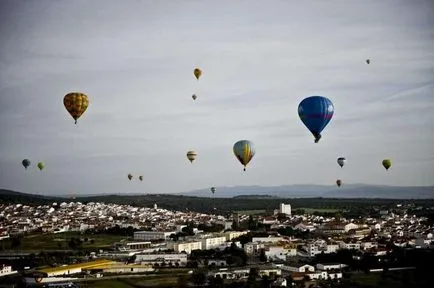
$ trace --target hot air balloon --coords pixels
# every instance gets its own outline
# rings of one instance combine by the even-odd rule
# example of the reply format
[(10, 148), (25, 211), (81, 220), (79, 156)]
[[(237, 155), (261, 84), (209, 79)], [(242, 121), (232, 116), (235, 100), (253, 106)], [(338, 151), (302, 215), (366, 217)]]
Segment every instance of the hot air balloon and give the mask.
[(344, 157), (339, 157), (337, 160), (338, 165), (342, 168), (344, 165), (346, 161), (346, 158)]
[(215, 193), (216, 189), (215, 187), (211, 187), (210, 189), (213, 195)]
[(244, 171), (246, 171), (246, 167), (247, 165), (251, 160), (255, 154), (255, 147), (253, 143), (251, 141), (247, 140), (241, 140), (237, 142), (236, 142), (233, 147), (233, 152), (237, 158), (244, 167)]
[(27, 171), (27, 168), (31, 165), (31, 161), (28, 159), (24, 159), (23, 161), (22, 159), (22, 164)]
[(45, 164), (43, 162), (39, 162), (37, 165), (37, 166), (41, 171), (45, 168)]
[(143, 176), (139, 176), (139, 180), (142, 181), (143, 181)]
[(194, 100), (198, 99), (197, 98), (197, 97), (194, 93), (192, 96), (193, 101)]
[(370, 64), (370, 59), (366, 59), (366, 63), (369, 64)]
[(386, 171), (391, 167), (392, 163), (393, 162), (389, 159), (384, 159), (382, 162), (383, 167), (387, 170)]
[(201, 77), (202, 73), (202, 72), (199, 68), (195, 68), (194, 71), (194, 75), (197, 79), (198, 81), (200, 77)]
[(64, 98), (64, 105), (66, 109), (70, 114), (75, 121), (75, 124), (77, 124), (77, 121), (86, 110), (88, 108), (89, 102), (87, 95), (78, 92), (74, 92), (72, 93), (68, 93)]
[(187, 157), (190, 161), (191, 163), (196, 159), (197, 155), (198, 154), (194, 151), (188, 151), (187, 153)]
[(342, 181), (341, 180), (337, 180), (336, 183), (338, 187), (341, 187), (342, 183)]
[(308, 128), (315, 138), (315, 144), (321, 139), (321, 133), (333, 117), (334, 111), (334, 107), (332, 102), (328, 98), (321, 96), (310, 96), (301, 101), (298, 107), (298, 113), (301, 120), (307, 128)]
[(128, 174), (128, 176), (127, 176), (130, 181), (132, 180), (133, 176), (132, 174)]

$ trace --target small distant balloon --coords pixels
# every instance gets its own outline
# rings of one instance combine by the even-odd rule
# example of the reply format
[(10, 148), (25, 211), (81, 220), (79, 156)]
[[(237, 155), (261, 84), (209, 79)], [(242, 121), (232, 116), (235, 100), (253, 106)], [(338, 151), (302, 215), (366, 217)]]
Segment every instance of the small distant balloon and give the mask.
[(366, 59), (366, 63), (369, 64), (370, 64), (371, 60), (370, 62), (370, 59)]
[(199, 80), (200, 76), (201, 78), (202, 73), (201, 69), (197, 68), (195, 68), (193, 72), (193, 73), (197, 80)]
[(215, 187), (211, 187), (210, 189), (213, 195), (215, 193), (216, 189)]
[(345, 164), (346, 160), (346, 158), (344, 157), (339, 157), (337, 160), (338, 165), (342, 168)]
[(128, 174), (127, 176), (130, 181), (132, 180), (133, 176), (132, 174)]
[(386, 169), (387, 172), (388, 170), (392, 165), (392, 161), (389, 159), (384, 159), (382, 162), (383, 167)]
[(196, 94), (193, 94), (192, 96), (193, 100), (196, 100), (197, 98)]
[(43, 162), (39, 162), (37, 165), (37, 166), (41, 171), (45, 168), (45, 164)]
[(197, 157), (197, 153), (195, 151), (191, 150), (192, 151), (188, 151), (186, 157), (187, 155), (188, 160), (192, 163), (196, 158)]
[(139, 176), (139, 180), (142, 181), (143, 181), (143, 176)]
[(27, 168), (31, 165), (31, 161), (28, 159), (24, 159), (23, 161), (22, 159), (22, 164), (27, 171)]
[(341, 180), (337, 180), (336, 183), (338, 187), (341, 187), (342, 183), (342, 181)]

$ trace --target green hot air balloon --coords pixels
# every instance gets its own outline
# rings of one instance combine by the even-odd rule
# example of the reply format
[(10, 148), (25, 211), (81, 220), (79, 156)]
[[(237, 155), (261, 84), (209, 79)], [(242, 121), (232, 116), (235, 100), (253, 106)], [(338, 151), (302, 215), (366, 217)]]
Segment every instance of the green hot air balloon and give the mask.
[(392, 166), (392, 161), (389, 159), (384, 159), (382, 162), (383, 167), (387, 170), (386, 171)]
[(41, 171), (45, 168), (45, 164), (43, 162), (39, 162), (37, 165), (37, 166)]

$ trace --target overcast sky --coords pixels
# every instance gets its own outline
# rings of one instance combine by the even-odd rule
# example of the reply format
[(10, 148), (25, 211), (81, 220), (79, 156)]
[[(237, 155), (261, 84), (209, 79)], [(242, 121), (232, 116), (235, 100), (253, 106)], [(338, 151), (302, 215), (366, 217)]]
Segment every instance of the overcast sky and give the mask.
[[(88, 0), (37, 1), (3, 0), (0, 7), (0, 187), (23, 192), (47, 194), (128, 193), (174, 193), (215, 186), (308, 184), (333, 185), (338, 177), (346, 183), (401, 185), (434, 185), (434, 2), (429, 0), (291, 1), (190, 1)], [(312, 95), (324, 95), (334, 102), (335, 114), (318, 145), (298, 117), (297, 108), (302, 99)], [(89, 95), (90, 105), (76, 126), (63, 105), (64, 94), (78, 90)], [(232, 152), (233, 143), (246, 138), (256, 143), (256, 154), (245, 171)], [(383, 158), (393, 159), (393, 166), (387, 173), (381, 165)], [(192, 165), (185, 156), (191, 148), (199, 154)], [(203, 70), (203, 77), (197, 82), (192, 71), (197, 66)], [(20, 165), (23, 158), (32, 160), (32, 167), (27, 171)], [(343, 155), (349, 160), (343, 170), (335, 161)], [(35, 166), (38, 161), (45, 161), (46, 169), (41, 172)], [(132, 173), (136, 178), (128, 182), (127, 173)], [(143, 183), (137, 179), (140, 174), (144, 176)], [(198, 97), (195, 102), (191, 97), (194, 92)]]

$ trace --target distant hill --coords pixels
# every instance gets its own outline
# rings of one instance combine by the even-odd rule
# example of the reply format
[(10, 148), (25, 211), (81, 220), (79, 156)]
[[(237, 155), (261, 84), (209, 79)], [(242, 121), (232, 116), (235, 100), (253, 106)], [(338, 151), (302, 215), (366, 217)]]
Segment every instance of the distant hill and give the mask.
[(30, 194), (13, 191), (4, 189), (0, 189), (0, 202), (23, 204), (23, 203), (30, 204), (42, 204), (51, 203), (57, 201), (64, 201), (67, 199), (65, 198), (52, 196), (48, 196), (36, 194)]
[[(416, 186), (412, 187), (390, 186), (355, 184), (350, 184), (339, 187), (320, 185), (300, 185), (272, 186), (268, 187), (264, 186), (246, 186), (224, 187), (216, 187), (216, 191), (213, 197), (224, 198), (228, 198), (237, 197), (245, 195), (251, 197), (254, 195), (258, 197), (262, 195), (267, 197), (288, 198), (310, 198), (314, 197), (333, 198), (372, 198), (395, 199), (434, 199), (434, 186)], [(201, 189), (182, 193), (177, 193), (177, 195), (181, 195), (203, 197), (209, 197), (211, 193), (208, 189)]]
[[(293, 209), (302, 208), (349, 210), (349, 209), (362, 210), (369, 207), (389, 207), (399, 204), (411, 203), (428, 208), (434, 206), (433, 190), (429, 187), (390, 187), (370, 187), (366, 190), (363, 186), (343, 189), (336, 191), (331, 187), (313, 186), (288, 186), (293, 187), (304, 187), (306, 192), (309, 196), (304, 195), (299, 190), (292, 194), (290, 190), (282, 186), (277, 189), (273, 187), (253, 187), (258, 194), (253, 194), (249, 187), (244, 187), (240, 189), (236, 187), (231, 187), (232, 191), (219, 188), (215, 194), (226, 192), (218, 198), (213, 198), (210, 192), (205, 189), (202, 190), (205, 196), (201, 197), (190, 195), (158, 194), (150, 194), (132, 195), (120, 194), (84, 195), (72, 200), (84, 203), (97, 202), (131, 205), (142, 207), (151, 207), (155, 204), (162, 208), (180, 211), (188, 210), (214, 214), (216, 206), (218, 213), (230, 213), (230, 211), (263, 210), (272, 211), (278, 208), (281, 203), (291, 204)], [(37, 205), (66, 202), (72, 201), (67, 197), (57, 197), (23, 193), (0, 189), (0, 203), (16, 204)], [(396, 195), (396, 190), (401, 195), (408, 193), (399, 200)], [(325, 196), (315, 197), (315, 192)], [(372, 197), (364, 197), (369, 194)], [(299, 195), (303, 197), (292, 195)]]

